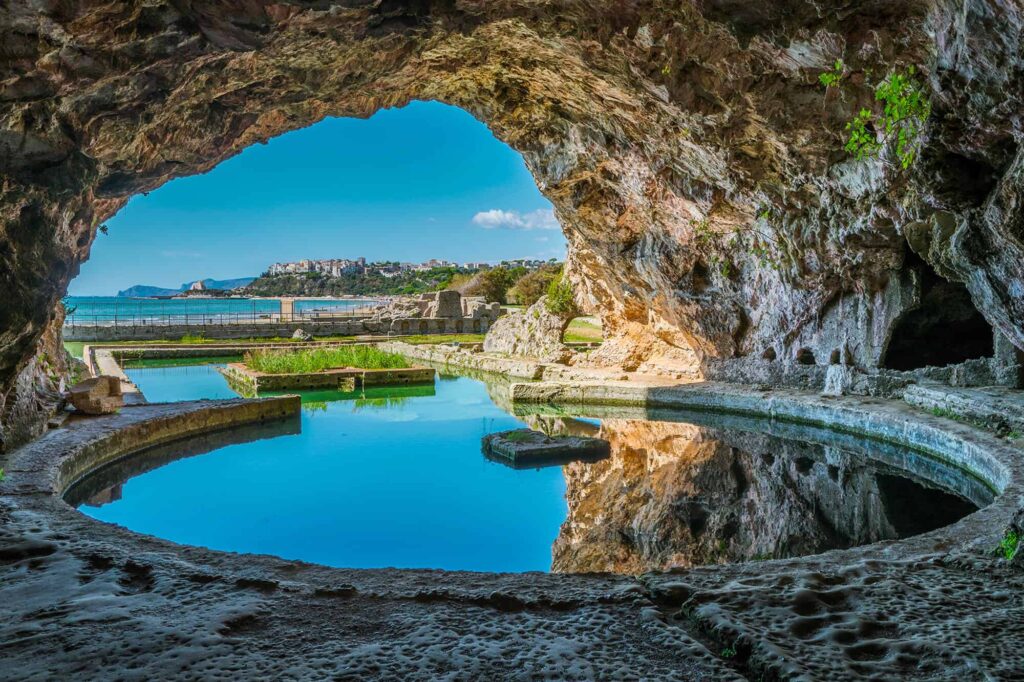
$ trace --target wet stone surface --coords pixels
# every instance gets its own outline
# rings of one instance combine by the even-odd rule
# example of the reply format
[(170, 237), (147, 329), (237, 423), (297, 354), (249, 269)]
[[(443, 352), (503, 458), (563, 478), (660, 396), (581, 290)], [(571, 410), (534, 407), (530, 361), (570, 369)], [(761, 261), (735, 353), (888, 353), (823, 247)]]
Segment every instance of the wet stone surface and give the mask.
[(519, 429), (486, 435), (482, 440), (482, 450), (489, 459), (505, 463), (515, 468), (521, 468), (564, 465), (576, 461), (594, 462), (609, 457), (611, 453), (610, 444), (604, 439), (575, 435), (549, 435), (543, 432), (526, 429)]

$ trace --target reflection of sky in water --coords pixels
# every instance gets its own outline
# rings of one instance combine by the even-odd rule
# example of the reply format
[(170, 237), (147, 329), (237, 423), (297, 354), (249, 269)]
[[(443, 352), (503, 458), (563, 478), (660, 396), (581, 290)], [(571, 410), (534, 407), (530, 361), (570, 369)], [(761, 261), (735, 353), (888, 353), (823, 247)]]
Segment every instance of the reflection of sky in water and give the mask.
[[(436, 382), (436, 394), (397, 398), (325, 401), (325, 392), (307, 395), (312, 401), (302, 414), (302, 434), (224, 447), (205, 455), (176, 461), (125, 482), (121, 499), (97, 508), (81, 507), (90, 516), (178, 542), (231, 551), (266, 553), (336, 566), (363, 567), (418, 567), (502, 571), (549, 570), (552, 544), (566, 515), (563, 475), (558, 467), (520, 472), (486, 460), (480, 453), (480, 438), (486, 434), (523, 425), (489, 401), (484, 384), (468, 378)], [(235, 397), (212, 365), (171, 368), (127, 369), (128, 373), (151, 402), (209, 397)]]
[[(488, 461), (479, 451), (482, 436), (523, 425), (492, 402), (483, 382), (441, 375), (434, 384), (370, 389), (343, 394), (332, 391), (304, 391), (300, 435), (263, 434), (264, 440), (229, 445), (193, 442), (195, 453), (214, 446), (213, 452), (175, 461), (111, 487), (100, 475), (86, 497), (100, 507), (82, 507), (91, 516), (180, 542), (227, 550), (264, 553), (340, 567), (414, 567), (503, 571), (548, 570), (561, 523), (568, 518), (566, 534), (554, 549), (556, 570), (640, 572), (671, 566), (793, 556), (923, 532), (952, 522), (974, 508), (967, 500), (987, 505), (991, 495), (979, 482), (918, 453), (838, 433), (724, 414), (629, 410), (617, 417), (614, 408), (588, 408), (587, 417), (566, 418), (560, 407), (542, 406), (524, 421), (551, 434), (600, 435), (612, 443), (613, 459), (587, 464), (521, 471)], [(209, 365), (126, 370), (152, 402), (233, 396), (224, 379)], [(185, 450), (174, 448), (164, 456), (180, 456)], [(565, 506), (567, 485), (574, 507)]]

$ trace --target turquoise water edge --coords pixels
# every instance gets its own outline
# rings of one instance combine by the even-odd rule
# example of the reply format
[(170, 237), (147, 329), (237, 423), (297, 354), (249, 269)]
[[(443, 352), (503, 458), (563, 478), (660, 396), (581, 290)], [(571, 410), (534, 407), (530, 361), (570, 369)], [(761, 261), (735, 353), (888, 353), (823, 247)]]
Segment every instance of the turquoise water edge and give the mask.
[[(329, 390), (303, 392), (300, 418), (167, 445), (90, 476), (68, 493), (68, 501), (91, 517), (180, 543), (227, 551), (267, 554), (340, 568), (419, 568), (484, 571), (637, 571), (768, 557), (781, 558), (916, 534), (950, 523), (976, 508), (970, 486), (946, 492), (941, 477), (900, 471), (870, 442), (846, 452), (797, 439), (759, 438), (733, 426), (695, 427), (688, 416), (657, 415), (657, 419), (512, 416), (491, 395), (500, 388), (472, 378), (440, 374), (433, 383), (342, 392)], [(605, 437), (611, 445), (612, 458), (523, 470), (489, 459), (480, 451), (483, 436), (525, 426)], [(237, 397), (217, 369), (231, 358), (211, 358), (180, 366), (153, 361), (126, 364), (126, 373), (151, 403)]]
[[(68, 297), (64, 300), (73, 310), (70, 319), (80, 322), (106, 322), (121, 318), (127, 318), (219, 314), (264, 314), (279, 313), (281, 308), (280, 301), (276, 299), (232, 298), (227, 299), (209, 298), (157, 299), (107, 296), (103, 297)], [(299, 299), (294, 302), (294, 312), (304, 312), (316, 310), (331, 311), (343, 311), (372, 306), (376, 301), (372, 299)]]

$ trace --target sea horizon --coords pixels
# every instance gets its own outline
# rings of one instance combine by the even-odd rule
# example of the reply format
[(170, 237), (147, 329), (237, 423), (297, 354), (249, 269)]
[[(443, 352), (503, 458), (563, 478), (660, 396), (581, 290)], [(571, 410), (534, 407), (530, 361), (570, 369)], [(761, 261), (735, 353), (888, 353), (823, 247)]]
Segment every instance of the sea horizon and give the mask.
[(156, 318), (170, 316), (227, 314), (240, 315), (262, 315), (281, 312), (281, 298), (293, 299), (295, 312), (318, 310), (332, 311), (347, 310), (375, 305), (386, 297), (226, 297), (199, 297), (195, 296), (175, 298), (109, 296), (67, 296), (64, 300), (70, 311), (69, 321), (84, 323), (106, 322), (124, 318)]

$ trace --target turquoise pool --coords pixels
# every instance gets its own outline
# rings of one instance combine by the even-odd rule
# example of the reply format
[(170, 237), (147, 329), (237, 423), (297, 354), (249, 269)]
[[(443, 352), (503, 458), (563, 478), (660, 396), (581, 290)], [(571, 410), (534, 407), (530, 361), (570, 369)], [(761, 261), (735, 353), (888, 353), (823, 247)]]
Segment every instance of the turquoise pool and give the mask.
[[(608, 571), (634, 573), (669, 567), (793, 556), (917, 534), (952, 522), (988, 502), (984, 487), (919, 455), (886, 446), (814, 433), (766, 433), (764, 423), (699, 415), (614, 413), (572, 415), (557, 413), (513, 416), (491, 398), (496, 389), (477, 379), (442, 375), (431, 385), (363, 393), (304, 393), (301, 419), (293, 423), (176, 444), (92, 476), (67, 494), (67, 500), (94, 518), (181, 543), (228, 551), (260, 553), (340, 567), (388, 567), (491, 571)], [(479, 449), (483, 435), (525, 425), (551, 432), (598, 434), (612, 443), (611, 459), (520, 471), (486, 459)], [(151, 402), (235, 397), (213, 364), (172, 367), (139, 367), (125, 370)]]

